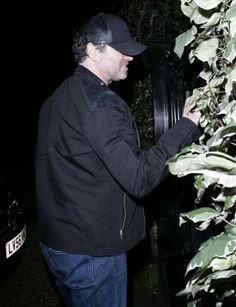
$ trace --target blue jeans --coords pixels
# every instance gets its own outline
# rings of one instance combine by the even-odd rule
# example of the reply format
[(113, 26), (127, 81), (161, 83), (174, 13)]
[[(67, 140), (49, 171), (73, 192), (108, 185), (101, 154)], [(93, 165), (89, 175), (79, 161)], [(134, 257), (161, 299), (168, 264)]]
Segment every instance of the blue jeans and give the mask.
[(66, 253), (66, 252), (55, 250), (40, 242), (40, 247), (44, 258), (55, 281), (55, 283), (61, 297), (68, 307), (126, 307), (127, 301), (127, 263), (126, 254), (122, 254), (117, 256), (109, 256), (97, 257), (86, 255)]

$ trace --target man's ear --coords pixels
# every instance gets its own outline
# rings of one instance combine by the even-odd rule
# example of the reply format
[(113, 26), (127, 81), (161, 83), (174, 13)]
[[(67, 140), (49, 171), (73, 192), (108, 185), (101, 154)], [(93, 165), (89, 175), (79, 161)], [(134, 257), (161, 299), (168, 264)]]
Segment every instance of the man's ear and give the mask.
[(95, 60), (97, 56), (97, 53), (98, 51), (94, 44), (93, 45), (90, 41), (87, 45), (87, 53), (88, 57), (89, 57), (93, 60)]

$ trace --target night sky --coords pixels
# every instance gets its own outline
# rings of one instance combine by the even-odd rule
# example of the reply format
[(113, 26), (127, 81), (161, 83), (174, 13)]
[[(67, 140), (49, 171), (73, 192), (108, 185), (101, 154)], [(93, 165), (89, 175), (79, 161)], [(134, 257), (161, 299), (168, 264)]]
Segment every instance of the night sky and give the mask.
[(15, 4), (10, 2), (6, 8), (1, 12), (4, 25), (1, 46), (3, 53), (2, 61), (1, 114), (0, 128), (1, 146), (1, 150), (0, 154), (1, 162), (0, 168), (19, 167), (32, 161), (37, 129), (37, 122), (39, 109), (44, 100), (48, 97), (63, 80), (66, 77), (72, 73), (74, 67), (73, 60), (71, 53), (71, 38), (73, 30), (79, 27), (86, 18), (101, 11), (115, 13), (119, 6), (121, 1), (87, 1), (87, 7), (79, 1), (75, 2), (66, 1), (63, 3), (58, 2), (55, 6), (49, 5), (42, 2), (24, 5), (22, 2)]

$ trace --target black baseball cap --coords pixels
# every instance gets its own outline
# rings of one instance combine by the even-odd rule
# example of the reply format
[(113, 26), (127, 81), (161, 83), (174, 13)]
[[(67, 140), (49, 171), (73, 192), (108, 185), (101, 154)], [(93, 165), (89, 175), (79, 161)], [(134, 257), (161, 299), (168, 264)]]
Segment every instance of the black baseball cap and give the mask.
[(94, 16), (93, 20), (98, 18), (103, 21), (106, 27), (106, 36), (103, 32), (100, 37), (100, 43), (104, 43), (110, 46), (120, 52), (126, 55), (130, 56), (134, 56), (138, 55), (144, 51), (148, 47), (143, 44), (138, 42), (132, 38), (130, 32), (126, 23), (122, 18), (112, 14), (102, 13), (97, 14), (99, 15)]

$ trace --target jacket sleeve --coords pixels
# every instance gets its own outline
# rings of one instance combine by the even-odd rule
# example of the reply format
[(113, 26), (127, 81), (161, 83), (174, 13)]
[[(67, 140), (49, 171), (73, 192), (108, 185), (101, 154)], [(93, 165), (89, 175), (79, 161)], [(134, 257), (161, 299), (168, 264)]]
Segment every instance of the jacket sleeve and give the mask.
[(94, 110), (86, 120), (85, 127), (85, 135), (93, 149), (103, 162), (105, 166), (113, 177), (128, 193), (137, 198), (143, 197), (157, 186), (167, 172), (166, 161), (177, 153), (183, 148), (197, 139), (200, 135), (200, 130), (192, 121), (186, 118), (181, 118), (179, 122), (170, 129), (148, 150), (142, 150), (139, 146), (138, 141), (137, 132), (131, 119), (131, 114), (123, 107), (115, 106)]

